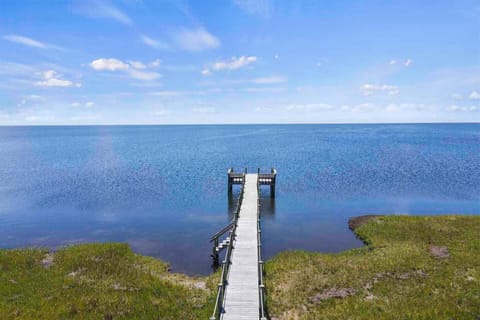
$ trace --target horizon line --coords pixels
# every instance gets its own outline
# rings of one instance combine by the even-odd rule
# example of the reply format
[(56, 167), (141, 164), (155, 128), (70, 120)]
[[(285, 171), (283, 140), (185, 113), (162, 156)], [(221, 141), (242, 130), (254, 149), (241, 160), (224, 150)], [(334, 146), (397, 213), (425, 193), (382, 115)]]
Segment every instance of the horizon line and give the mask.
[(0, 124), (0, 127), (70, 127), (93, 126), (218, 126), (241, 125), (377, 125), (384, 125), (389, 124), (393, 125), (424, 124), (480, 124), (480, 121), (462, 122), (463, 121), (457, 122), (453, 121), (451, 122), (439, 121), (437, 122), (287, 122), (283, 123), (279, 122), (275, 123), (241, 123), (243, 122), (235, 123), (155, 123), (114, 123), (70, 124)]

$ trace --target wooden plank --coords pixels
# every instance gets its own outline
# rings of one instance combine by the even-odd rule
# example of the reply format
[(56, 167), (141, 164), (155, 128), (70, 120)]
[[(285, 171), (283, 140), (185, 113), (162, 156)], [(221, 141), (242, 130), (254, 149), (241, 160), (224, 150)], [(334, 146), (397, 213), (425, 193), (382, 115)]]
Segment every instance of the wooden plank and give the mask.
[(258, 218), (258, 190), (257, 188), (258, 174), (246, 174), (245, 179), (244, 192), (244, 196), (239, 214), (236, 231), (236, 236), (233, 244), (234, 248), (232, 252), (231, 264), (226, 289), (224, 303), (224, 312), (221, 318), (225, 320), (259, 319), (259, 304), (258, 251), (257, 225)]

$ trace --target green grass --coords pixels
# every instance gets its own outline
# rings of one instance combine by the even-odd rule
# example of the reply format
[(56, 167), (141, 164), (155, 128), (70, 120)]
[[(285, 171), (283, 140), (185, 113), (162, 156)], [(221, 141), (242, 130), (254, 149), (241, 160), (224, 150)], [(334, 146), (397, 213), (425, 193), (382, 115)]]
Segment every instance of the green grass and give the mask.
[(212, 312), (214, 296), (214, 278), (195, 278), (169, 273), (167, 264), (152, 258), (135, 255), (127, 244), (108, 243), (71, 246), (57, 251), (53, 257), (53, 264), (47, 269), (42, 262), (48, 251), (39, 249), (0, 250), (0, 319), (207, 319)]
[[(266, 281), (269, 313), (272, 319), (476, 319), (480, 316), (480, 216), (445, 216), (425, 217), (403, 216), (387, 216), (373, 218), (355, 229), (356, 234), (366, 242), (366, 247), (351, 250), (336, 254), (326, 254), (292, 251), (282, 253), (266, 263)], [(446, 258), (434, 257), (431, 253), (432, 246), (447, 247), (450, 256)]]
[[(335, 254), (325, 254), (296, 251), (283, 252), (266, 263), (266, 277), (268, 310), (272, 319), (475, 319), (480, 316), (480, 216), (442, 216), (428, 217), (387, 216), (373, 218), (354, 230), (368, 245), (364, 247)], [(54, 253), (52, 263), (48, 268), (44, 264), (49, 250), (36, 249), (0, 250), (0, 319), (208, 319), (212, 311), (219, 274), (197, 278), (168, 272), (168, 265), (158, 260), (134, 254), (127, 244), (107, 243), (79, 245), (64, 248)], [(434, 257), (431, 252), (432, 246), (448, 248), (449, 257), (443, 258)]]

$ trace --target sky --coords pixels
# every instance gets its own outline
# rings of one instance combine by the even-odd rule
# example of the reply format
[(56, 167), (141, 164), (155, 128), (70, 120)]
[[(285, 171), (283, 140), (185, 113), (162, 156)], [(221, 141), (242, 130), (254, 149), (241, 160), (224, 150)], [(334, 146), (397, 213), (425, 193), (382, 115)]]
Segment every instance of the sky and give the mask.
[(174, 1), (124, 0), (32, 1), (2, 0), (0, 4), (0, 125), (169, 124), (294, 123), (480, 122), (480, 1), (368, 1), (292, 1), (260, 0)]

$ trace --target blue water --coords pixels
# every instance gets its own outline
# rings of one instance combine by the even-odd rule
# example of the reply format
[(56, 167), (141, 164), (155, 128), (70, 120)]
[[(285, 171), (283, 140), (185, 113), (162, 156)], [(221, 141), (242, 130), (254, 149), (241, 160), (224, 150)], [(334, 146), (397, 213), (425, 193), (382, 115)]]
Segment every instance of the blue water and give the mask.
[(209, 237), (229, 221), (229, 214), (234, 208), (227, 196), (226, 172), (228, 167), (270, 170), (274, 166), (278, 172), (276, 202), (271, 202), (266, 188), (262, 202), (263, 251), (267, 258), (284, 249), (304, 249), (325, 252), (335, 252), (362, 245), (347, 228), (348, 217), (365, 214), (401, 213), (405, 214), (480, 213), (480, 124), (416, 124), (411, 125), (248, 125), (216, 126), (96, 126), (74, 127), (0, 127), (0, 247), (48, 246), (55, 247), (68, 244), (96, 241), (127, 241), (136, 252), (157, 257), (170, 262), (173, 270), (193, 274), (208, 274), (211, 266)]

